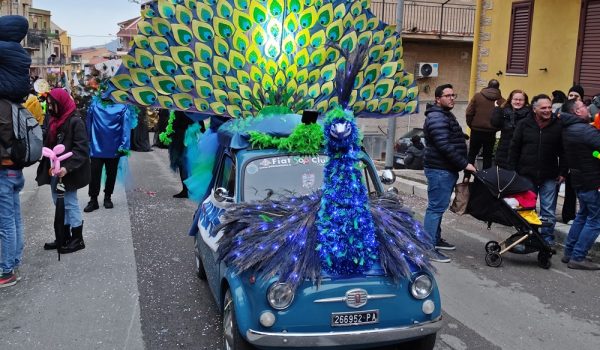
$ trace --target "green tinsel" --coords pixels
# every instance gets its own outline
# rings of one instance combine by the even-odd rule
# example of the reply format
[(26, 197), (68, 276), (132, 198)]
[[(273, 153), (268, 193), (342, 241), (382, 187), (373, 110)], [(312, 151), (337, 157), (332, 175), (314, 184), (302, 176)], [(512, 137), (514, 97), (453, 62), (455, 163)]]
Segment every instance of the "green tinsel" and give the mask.
[(290, 152), (296, 152), (302, 154), (316, 154), (320, 152), (324, 144), (324, 138), (322, 126), (314, 122), (313, 124), (298, 124), (290, 136), (282, 138), (274, 137), (270, 135), (258, 132), (249, 132), (251, 146), (257, 148), (274, 148)]
[(159, 137), (160, 141), (165, 145), (170, 145), (172, 141), (171, 136), (174, 133), (173, 124), (175, 120), (175, 115), (174, 111), (170, 111), (169, 120), (168, 119), (168, 124), (165, 131), (160, 134)]

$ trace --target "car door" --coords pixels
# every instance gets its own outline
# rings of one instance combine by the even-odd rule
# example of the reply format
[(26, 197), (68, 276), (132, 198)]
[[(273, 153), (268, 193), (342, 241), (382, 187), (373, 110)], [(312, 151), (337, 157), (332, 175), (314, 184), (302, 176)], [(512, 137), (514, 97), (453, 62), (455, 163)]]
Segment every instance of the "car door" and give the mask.
[[(235, 197), (236, 178), (235, 173), (236, 169), (234, 159), (230, 154), (224, 153), (221, 158), (217, 170), (217, 177), (210, 194), (203, 202), (200, 208), (201, 212), (199, 216), (198, 225), (200, 241), (199, 247), (201, 255), (203, 258), (204, 268), (207, 274), (209, 286), (217, 294), (221, 278), (217, 258), (218, 240), (222, 237), (222, 232), (215, 232), (214, 228), (219, 225), (221, 216), (227, 207), (232, 204)], [(214, 194), (221, 188), (227, 189), (229, 199), (221, 200)]]

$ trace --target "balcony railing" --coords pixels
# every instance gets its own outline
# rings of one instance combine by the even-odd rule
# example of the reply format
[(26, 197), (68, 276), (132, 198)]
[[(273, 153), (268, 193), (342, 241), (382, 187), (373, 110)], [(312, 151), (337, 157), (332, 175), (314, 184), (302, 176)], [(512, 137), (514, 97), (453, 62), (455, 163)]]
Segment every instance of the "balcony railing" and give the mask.
[(37, 66), (58, 66), (70, 64), (72, 62), (68, 59), (62, 58), (61, 59), (55, 58), (56, 59), (46, 58), (36, 57), (32, 57), (32, 65)]
[[(404, 1), (403, 27), (402, 32), (408, 34), (434, 35), (440, 38), (445, 37), (473, 37), (474, 33), (475, 13), (476, 9), (474, 5), (465, 5), (447, 4), (418, 1)], [(374, 15), (385, 22), (392, 25), (396, 24), (397, 12), (397, 0), (373, 0), (371, 4), (371, 9)]]

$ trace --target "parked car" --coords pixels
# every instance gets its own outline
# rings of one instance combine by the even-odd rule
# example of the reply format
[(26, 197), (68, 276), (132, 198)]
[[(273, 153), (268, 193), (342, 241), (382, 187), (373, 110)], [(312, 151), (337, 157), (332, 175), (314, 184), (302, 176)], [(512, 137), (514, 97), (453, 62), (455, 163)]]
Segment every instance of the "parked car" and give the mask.
[(424, 132), (422, 128), (414, 128), (399, 138), (397, 140), (395, 144), (394, 165), (395, 169), (405, 169), (404, 160), (407, 155), (407, 151), (412, 142), (411, 139), (413, 136), (417, 135), (421, 137), (421, 141), (425, 146)]
[[(414, 268), (410, 277), (395, 282), (377, 265), (362, 277), (333, 278), (324, 275), (319, 286), (307, 279), (294, 290), (289, 284), (277, 282), (277, 277), (266, 279), (259, 273), (251, 271), (238, 274), (218, 258), (217, 249), (222, 232), (212, 232), (225, 208), (236, 203), (266, 199), (276, 199), (282, 196), (310, 194), (319, 189), (323, 182), (323, 168), (327, 161), (326, 155), (307, 156), (270, 149), (260, 150), (246, 149), (236, 150), (225, 147), (216, 164), (214, 184), (208, 197), (199, 205), (198, 232), (194, 240), (197, 274), (209, 287), (222, 315), (224, 349), (242, 350), (255, 348), (264, 349), (362, 349), (404, 343), (407, 349), (433, 349), (438, 331), (442, 323), (440, 297), (435, 279), (430, 271)], [(364, 182), (372, 195), (382, 195), (383, 187), (373, 162), (366, 153), (360, 152), (360, 159)]]

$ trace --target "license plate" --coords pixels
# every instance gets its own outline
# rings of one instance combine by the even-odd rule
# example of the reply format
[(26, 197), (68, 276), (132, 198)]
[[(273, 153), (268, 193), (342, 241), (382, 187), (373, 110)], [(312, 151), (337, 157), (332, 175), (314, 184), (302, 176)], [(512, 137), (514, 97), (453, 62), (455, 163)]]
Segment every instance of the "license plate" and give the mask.
[(379, 310), (367, 310), (369, 311), (354, 312), (332, 313), (331, 318), (331, 326), (336, 327), (350, 326), (370, 324), (379, 323)]

